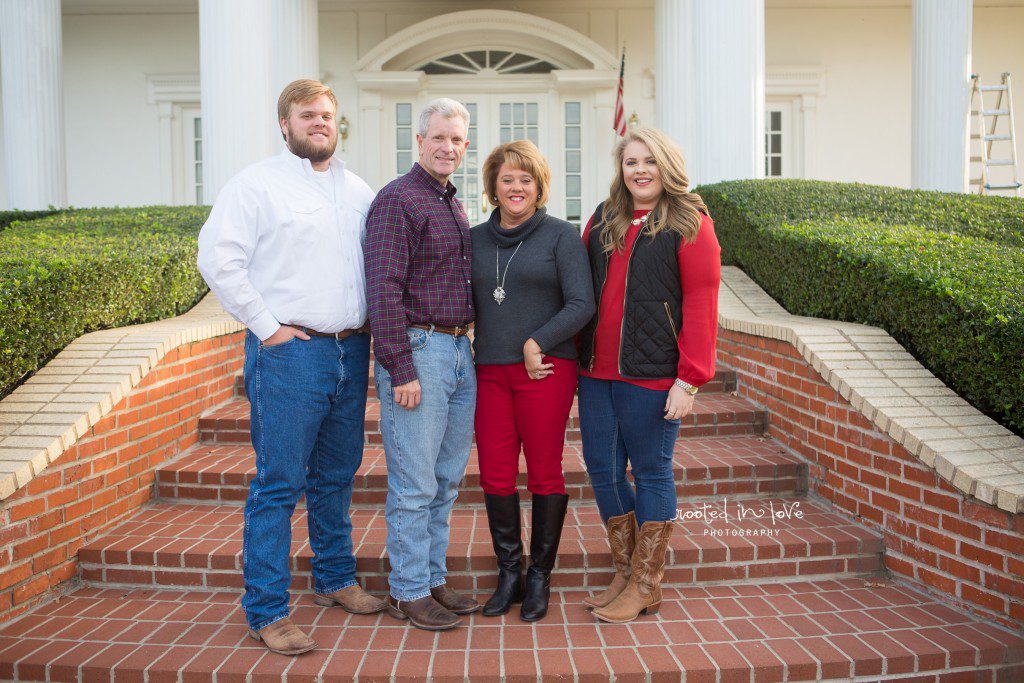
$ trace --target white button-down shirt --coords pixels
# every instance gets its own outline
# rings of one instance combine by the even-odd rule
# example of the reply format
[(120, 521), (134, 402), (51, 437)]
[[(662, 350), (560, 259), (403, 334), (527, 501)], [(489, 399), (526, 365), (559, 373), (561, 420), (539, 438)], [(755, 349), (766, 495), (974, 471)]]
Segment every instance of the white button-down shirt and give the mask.
[(317, 182), (310, 162), (285, 149), (282, 153), (247, 167), (223, 187), (199, 236), (198, 268), (226, 311), (264, 340), (276, 332), (281, 324), (302, 326), (326, 333), (362, 327), (367, 314), (363, 253), (366, 215), (374, 194), (367, 184), (333, 157), (330, 162), (335, 190), (328, 194), (322, 184)]

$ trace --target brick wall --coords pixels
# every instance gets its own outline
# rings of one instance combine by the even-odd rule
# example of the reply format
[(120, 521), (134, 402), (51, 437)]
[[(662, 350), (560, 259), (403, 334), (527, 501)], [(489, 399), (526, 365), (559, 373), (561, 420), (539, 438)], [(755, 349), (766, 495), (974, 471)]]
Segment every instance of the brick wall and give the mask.
[(9, 619), (49, 596), (70, 586), (78, 573), (77, 553), (82, 544), (126, 518), (152, 497), (155, 466), (197, 442), (199, 417), (204, 410), (231, 397), (234, 387), (234, 374), (241, 369), (243, 334), (236, 333), (181, 346), (167, 353), (135, 388), (77, 442), (34, 479), (0, 504), (0, 621)]
[(831, 501), (841, 511), (880, 531), (886, 539), (885, 564), (889, 571), (950, 595), (957, 604), (1014, 628), (1024, 628), (1024, 515), (1014, 515), (963, 494), (871, 423), (820, 376), (789, 343), (720, 329), (719, 360), (737, 370), (738, 393), (769, 409), (769, 434), (809, 460), (809, 490)]

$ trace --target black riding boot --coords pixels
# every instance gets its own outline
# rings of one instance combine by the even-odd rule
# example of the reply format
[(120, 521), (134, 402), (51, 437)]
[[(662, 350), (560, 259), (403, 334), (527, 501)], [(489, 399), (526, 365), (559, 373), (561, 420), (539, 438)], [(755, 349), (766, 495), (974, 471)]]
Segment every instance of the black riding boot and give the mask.
[(569, 498), (564, 494), (539, 495), (534, 493), (532, 502), (531, 564), (527, 571), (526, 582), (526, 593), (521, 609), (521, 618), (526, 621), (536, 621), (542, 619), (547, 613), (550, 589), (550, 574), (555, 562)]
[(498, 587), (483, 607), (483, 616), (497, 616), (507, 613), (513, 603), (522, 602), (524, 595), (524, 584), (521, 565), (522, 559), (522, 542), (519, 491), (511, 495), (504, 496), (485, 493), (485, 502), (489, 526), (499, 572)]

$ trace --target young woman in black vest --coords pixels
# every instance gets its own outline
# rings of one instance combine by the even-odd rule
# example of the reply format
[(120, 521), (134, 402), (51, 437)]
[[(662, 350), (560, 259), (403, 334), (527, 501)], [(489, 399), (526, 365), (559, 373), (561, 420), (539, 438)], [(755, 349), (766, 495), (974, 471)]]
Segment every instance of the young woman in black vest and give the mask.
[[(641, 128), (630, 131), (615, 149), (616, 173), (608, 199), (598, 206), (584, 233), (599, 311), (579, 335), (580, 366), (579, 403), (584, 457), (601, 516), (607, 527), (616, 574), (607, 590), (584, 601), (603, 622), (623, 623), (659, 609), (667, 549), (677, 508), (672, 456), (681, 418), (691, 411), (698, 388), (714, 376), (720, 253), (711, 218), (699, 195), (689, 192), (682, 154), (670, 138), (655, 128)], [(627, 462), (635, 480), (635, 490), (626, 477)]]

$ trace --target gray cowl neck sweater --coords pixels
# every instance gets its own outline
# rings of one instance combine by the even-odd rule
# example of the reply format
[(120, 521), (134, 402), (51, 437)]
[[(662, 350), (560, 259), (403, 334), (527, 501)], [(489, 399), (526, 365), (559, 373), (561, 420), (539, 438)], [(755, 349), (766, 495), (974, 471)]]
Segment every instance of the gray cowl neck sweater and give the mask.
[[(588, 322), (595, 312), (594, 294), (587, 255), (579, 233), (570, 223), (550, 216), (542, 208), (524, 223), (510, 230), (501, 228), (499, 209), (494, 209), (489, 220), (471, 229), (473, 248), (472, 281), (476, 320), (474, 346), (476, 364), (510, 364), (523, 362), (523, 346), (530, 337), (537, 342), (545, 355), (573, 360), (577, 357), (573, 336)], [(505, 299), (499, 306), (493, 295), (500, 276), (504, 276)]]

